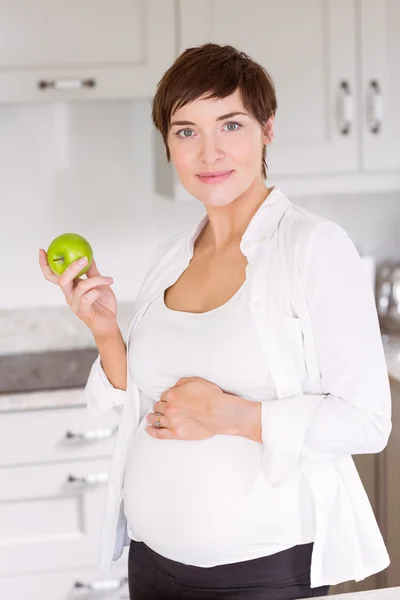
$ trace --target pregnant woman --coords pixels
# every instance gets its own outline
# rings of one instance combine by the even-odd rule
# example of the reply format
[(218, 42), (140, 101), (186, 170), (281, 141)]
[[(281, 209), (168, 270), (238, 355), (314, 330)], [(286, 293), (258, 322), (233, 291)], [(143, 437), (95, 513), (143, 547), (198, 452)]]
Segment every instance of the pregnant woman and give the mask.
[(154, 253), (135, 303), (135, 311), (125, 342), (116, 321), (117, 302), (109, 283), (93, 263), (84, 280), (77, 277), (82, 265), (72, 264), (59, 278), (51, 273), (43, 249), (39, 260), (45, 278), (61, 287), (72, 310), (92, 330), (99, 352), (85, 389), (89, 412), (94, 415), (112, 408), (121, 416), (110, 473), (102, 533), (100, 565), (104, 576), (109, 577), (111, 563), (121, 556), (124, 546), (129, 545), (129, 588), (131, 600), (194, 599), (292, 600), (327, 595), (331, 585), (348, 580), (360, 580), (389, 566), (389, 556), (351, 455), (379, 452), (386, 446), (391, 429), (390, 391), (373, 294), (354, 245), (340, 225), (295, 206), (279, 188), (266, 186), (266, 146), (272, 142), (277, 101), (269, 73), (247, 55), (230, 46), (207, 44), (184, 51), (160, 80), (153, 101), (153, 121), (164, 141), (166, 152), (187, 192), (204, 205), (205, 215), (196, 226), (163, 241)]

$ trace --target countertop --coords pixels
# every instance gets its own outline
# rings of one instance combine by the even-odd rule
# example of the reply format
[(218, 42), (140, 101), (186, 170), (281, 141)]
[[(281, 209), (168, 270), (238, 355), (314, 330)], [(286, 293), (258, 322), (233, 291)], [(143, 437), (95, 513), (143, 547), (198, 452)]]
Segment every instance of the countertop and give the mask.
[(0, 395), (0, 414), (18, 411), (50, 409), (60, 409), (86, 405), (84, 399), (84, 387), (77, 388), (56, 390), (37, 391), (26, 393), (20, 393), (4, 394)]
[(305, 600), (316, 600), (324, 598), (326, 600), (326, 598), (333, 598), (336, 600), (400, 600), (400, 587), (391, 587), (393, 588), (388, 588), (358, 592), (349, 593), (325, 596), (323, 597), (320, 596), (311, 598)]

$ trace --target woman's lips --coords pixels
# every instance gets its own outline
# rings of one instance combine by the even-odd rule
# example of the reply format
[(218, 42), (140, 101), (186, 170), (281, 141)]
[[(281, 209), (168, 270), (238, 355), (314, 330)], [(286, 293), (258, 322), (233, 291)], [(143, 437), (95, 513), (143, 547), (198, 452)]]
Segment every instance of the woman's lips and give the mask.
[(196, 176), (204, 183), (217, 183), (225, 180), (230, 177), (230, 175), (234, 172), (232, 171), (227, 171), (219, 174), (211, 175), (202, 175), (200, 174)]

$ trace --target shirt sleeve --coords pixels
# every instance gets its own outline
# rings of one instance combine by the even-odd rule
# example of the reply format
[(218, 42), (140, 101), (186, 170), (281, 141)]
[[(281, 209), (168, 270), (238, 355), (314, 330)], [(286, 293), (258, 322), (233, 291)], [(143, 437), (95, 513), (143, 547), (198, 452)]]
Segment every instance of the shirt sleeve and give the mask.
[(122, 390), (114, 387), (109, 380), (101, 364), (101, 357), (99, 355), (92, 366), (84, 391), (84, 396), (86, 403), (88, 413), (92, 416), (96, 417), (102, 413), (112, 409), (121, 417), (122, 410), (126, 395), (126, 390)]
[(265, 465), (270, 472), (279, 472), (278, 463), (284, 464), (281, 475), (289, 473), (302, 457), (318, 460), (332, 459), (337, 456), (380, 452), (386, 447), (391, 430), (391, 401), (389, 380), (373, 290), (363, 271), (361, 258), (346, 232), (334, 222), (328, 221), (313, 231), (303, 252), (299, 252), (298, 265), (310, 314), (321, 376), (322, 394), (308, 394), (271, 401), (262, 407), (262, 436), (265, 447)]

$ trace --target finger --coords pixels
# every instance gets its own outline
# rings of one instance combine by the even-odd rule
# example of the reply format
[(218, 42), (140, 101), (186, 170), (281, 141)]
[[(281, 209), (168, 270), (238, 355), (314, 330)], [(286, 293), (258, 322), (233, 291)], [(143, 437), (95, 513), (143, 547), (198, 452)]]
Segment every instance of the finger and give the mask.
[(45, 250), (43, 249), (39, 249), (39, 263), (40, 267), (45, 279), (57, 285), (58, 285), (58, 279), (59, 279), (57, 275), (53, 273), (49, 265), (48, 266), (47, 254)]
[(98, 269), (94, 257), (91, 265), (86, 273), (86, 276), (89, 278), (101, 275), (101, 274)]
[[(166, 397), (168, 391), (169, 391), (168, 389), (166, 390), (161, 394), (160, 399), (159, 401), (162, 402), (167, 402), (167, 398)], [(171, 389), (170, 387), (169, 389)]]
[[(79, 305), (75, 308), (77, 312), (81, 312), (82, 308), (87, 310), (87, 307), (89, 307), (100, 297), (101, 293), (98, 289), (94, 289), (89, 291), (81, 297)], [(74, 308), (76, 307), (73, 308), (74, 312), (75, 312)]]
[(179, 386), (189, 382), (192, 381), (199, 379), (198, 377), (183, 377), (185, 378), (180, 378), (175, 384), (175, 385), (171, 387), (179, 387)]
[(152, 408), (153, 412), (156, 413), (156, 412), (164, 414), (165, 404), (165, 400), (164, 402), (160, 401), (156, 401), (158, 402), (155, 402)]
[(176, 437), (169, 429), (165, 428), (161, 428), (161, 429), (150, 426), (149, 426), (145, 428), (145, 430), (151, 437), (158, 439), (177, 439)]
[(71, 308), (76, 312), (79, 308), (80, 303), (85, 294), (94, 289), (105, 285), (110, 286), (113, 282), (106, 277), (99, 276), (91, 278), (79, 280), (76, 286), (70, 299)]
[[(153, 413), (149, 413), (145, 416), (147, 421), (151, 426), (159, 428), (168, 428), (169, 425), (165, 417), (165, 415), (158, 415)], [(157, 426), (156, 424), (159, 418), (160, 420), (160, 427)]]
[(59, 278), (59, 284), (63, 292), (67, 298), (71, 297), (76, 283), (74, 280), (78, 278), (80, 272), (84, 267), (86, 265), (78, 262), (82, 259), (78, 259), (70, 264)]

